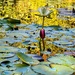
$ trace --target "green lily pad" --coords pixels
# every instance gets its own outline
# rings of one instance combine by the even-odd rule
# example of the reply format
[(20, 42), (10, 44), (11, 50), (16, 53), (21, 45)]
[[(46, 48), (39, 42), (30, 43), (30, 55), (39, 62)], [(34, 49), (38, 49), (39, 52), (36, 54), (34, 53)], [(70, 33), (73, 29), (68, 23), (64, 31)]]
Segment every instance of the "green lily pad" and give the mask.
[(57, 75), (70, 75), (75, 71), (73, 69), (67, 66), (62, 65), (52, 64), (51, 67), (56, 69)]
[(24, 67), (30, 66), (27, 64), (15, 64), (15, 66), (19, 68)]
[(54, 41), (54, 43), (59, 44), (65, 45), (70, 44), (71, 46), (72, 42), (62, 41)]
[(67, 50), (70, 50), (75, 51), (75, 48), (67, 48)]
[(19, 64), (15, 64), (16, 70), (17, 72), (26, 73), (29, 69), (30, 71), (30, 66), (27, 64), (23, 63), (21, 64), (20, 62)]
[(35, 60), (23, 53), (19, 52), (16, 53), (16, 54), (22, 61), (23, 62), (28, 64), (32, 64), (30, 65), (34, 64), (38, 64), (40, 62), (37, 60)]
[(49, 61), (56, 64), (57, 63), (58, 64), (71, 65), (75, 64), (75, 58), (71, 57), (73, 56), (64, 55), (60, 56), (59, 55), (52, 57), (47, 60)]
[(52, 62), (50, 63), (54, 63), (57, 64), (55, 63), (61, 64), (65, 64), (65, 62), (64, 61), (59, 58), (61, 57), (52, 57), (48, 58), (48, 61)]
[(43, 65), (48, 65), (52, 63), (50, 62), (44, 61), (46, 62), (41, 62), (38, 64)]
[(7, 18), (4, 18), (5, 21), (6, 19), (8, 23), (15, 24), (20, 24), (21, 23), (20, 20), (14, 19), (9, 17), (5, 17)]
[(18, 50), (18, 49), (13, 47), (7, 46), (0, 46), (0, 52), (5, 52), (3, 53), (10, 52), (17, 52)]
[(57, 75), (56, 70), (50, 68), (50, 67), (43, 65), (36, 65), (38, 66), (33, 66), (32, 69), (37, 73), (43, 74), (46, 75)]
[(30, 69), (23, 74), (25, 75), (37, 75), (37, 73), (36, 73)]
[(6, 67), (1, 67), (0, 65), (0, 71), (4, 71), (9, 69)]
[(12, 72), (10, 71), (4, 71), (0, 74), (3, 75), (12, 75)]
[(14, 75), (22, 75), (22, 73), (20, 72), (15, 71), (11, 74)]
[(9, 58), (10, 56), (10, 58), (14, 56), (16, 54), (8, 53), (0, 53), (0, 58)]

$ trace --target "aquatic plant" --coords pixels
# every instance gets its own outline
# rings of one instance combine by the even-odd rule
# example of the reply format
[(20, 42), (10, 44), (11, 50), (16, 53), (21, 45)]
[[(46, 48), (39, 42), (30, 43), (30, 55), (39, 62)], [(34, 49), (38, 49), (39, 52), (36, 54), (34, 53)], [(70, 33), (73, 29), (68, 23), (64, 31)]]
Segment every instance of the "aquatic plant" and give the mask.
[(42, 7), (38, 9), (38, 11), (40, 14), (36, 16), (43, 17), (42, 25), (42, 29), (44, 27), (44, 23), (45, 17), (48, 17), (46, 16), (50, 15), (51, 12), (53, 12), (48, 9), (50, 7)]
[(47, 59), (49, 60), (45, 62), (44, 60), (44, 62), (40, 62), (34, 59), (33, 60), (33, 56), (32, 54), (32, 58), (25, 54), (20, 52), (17, 53), (18, 59), (19, 57), (22, 63), (23, 61), (22, 65), (20, 62), (20, 64), (16, 64), (16, 68), (18, 65), (18, 68), (22, 67), (20, 68), (24, 67), (22, 68), (26, 67), (27, 64), (27, 67), (31, 68), (28, 70), (32, 70), (34, 73), (38, 73), (47, 75), (51, 74), (52, 75), (64, 75), (62, 74), (67, 75), (71, 75), (74, 71), (75, 73), (75, 58), (71, 56), (60, 54), (56, 55)]
[[(42, 38), (43, 48), (44, 51), (45, 49), (45, 45), (44, 41), (45, 35), (45, 31), (46, 30), (42, 29), (40, 31), (40, 43)], [(39, 44), (41, 45), (41, 43)], [(40, 47), (41, 47), (42, 46), (40, 46)], [(41, 51), (41, 48), (40, 49)]]
[[(42, 7), (38, 9), (38, 10), (40, 14), (41, 15), (38, 15), (36, 16), (43, 17), (42, 25), (42, 29), (40, 30), (40, 43), (41, 41), (42, 38), (43, 50), (45, 50), (45, 45), (44, 41), (45, 35), (45, 30), (43, 29), (44, 27), (44, 23), (45, 17), (46, 17), (52, 12), (47, 8), (49, 7)], [(40, 44), (39, 42), (40, 48), (41, 51), (41, 42)]]

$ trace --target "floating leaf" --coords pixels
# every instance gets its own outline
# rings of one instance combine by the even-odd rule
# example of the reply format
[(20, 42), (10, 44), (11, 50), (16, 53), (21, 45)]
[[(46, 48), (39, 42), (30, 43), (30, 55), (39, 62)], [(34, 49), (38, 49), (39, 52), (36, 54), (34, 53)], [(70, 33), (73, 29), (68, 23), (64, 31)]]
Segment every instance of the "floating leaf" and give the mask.
[(31, 65), (34, 64), (38, 64), (40, 62), (36, 60), (35, 60), (23, 53), (19, 52), (16, 53), (16, 54), (24, 63), (31, 64)]
[(22, 75), (22, 73), (20, 72), (15, 71), (11, 74), (14, 75)]
[(5, 67), (0, 66), (0, 71), (2, 71), (9, 70), (7, 69), (9, 68)]
[(29, 65), (24, 63), (25, 64), (21, 63), (23, 64), (15, 64), (16, 70), (17, 71), (22, 73), (26, 73), (29, 69), (30, 71), (30, 66)]
[(56, 72), (56, 70), (54, 70), (47, 66), (43, 65), (36, 65), (38, 66), (33, 66), (32, 68), (35, 72), (46, 75), (57, 75)]
[(62, 45), (71, 45), (72, 43), (73, 42), (63, 41), (54, 41), (54, 43)]
[(0, 52), (6, 52), (4, 53), (9, 52), (17, 52), (18, 50), (18, 49), (13, 47), (7, 46), (0, 46)]
[(51, 57), (47, 59), (49, 60), (48, 61), (52, 62), (50, 63), (55, 63), (56, 65), (56, 63), (60, 64), (64, 64), (66, 63), (59, 58), (61, 57)]
[(51, 64), (51, 67), (56, 69), (57, 75), (71, 75), (74, 71), (74, 70), (67, 66), (54, 64)]
[(70, 50), (75, 51), (75, 48), (67, 48), (67, 50)]
[(30, 66), (27, 64), (15, 64), (15, 66), (19, 68), (24, 67)]
[(12, 75), (12, 72), (10, 71), (4, 71), (0, 74), (3, 75)]
[(23, 74), (25, 75), (36, 75), (38, 74), (34, 72), (30, 69)]
[(71, 57), (73, 56), (64, 55), (60, 56), (58, 55), (53, 57), (52, 57), (48, 59), (50, 62), (55, 63), (67, 65), (70, 65), (75, 64), (75, 58)]
[(14, 56), (16, 54), (8, 53), (0, 53), (0, 58), (10, 58)]
[(38, 64), (43, 65), (48, 65), (52, 63), (50, 62), (49, 62), (43, 61), (45, 62), (41, 62)]
[(16, 56), (12, 57), (7, 59), (11, 62), (13, 62), (18, 61), (18, 57)]
[(21, 63), (23, 64), (15, 64), (15, 65), (17, 69), (16, 71), (21, 72), (25, 75), (36, 75), (36, 73), (35, 73), (31, 70), (29, 65), (24, 63), (25, 64)]

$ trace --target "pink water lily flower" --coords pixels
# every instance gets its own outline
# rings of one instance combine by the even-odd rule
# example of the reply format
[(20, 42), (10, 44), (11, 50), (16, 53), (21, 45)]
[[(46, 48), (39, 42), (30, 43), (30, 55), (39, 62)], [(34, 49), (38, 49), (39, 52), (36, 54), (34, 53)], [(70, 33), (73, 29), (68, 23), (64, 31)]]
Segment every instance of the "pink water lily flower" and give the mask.
[(45, 37), (45, 31), (46, 30), (42, 29), (40, 31), (40, 36), (43, 40)]

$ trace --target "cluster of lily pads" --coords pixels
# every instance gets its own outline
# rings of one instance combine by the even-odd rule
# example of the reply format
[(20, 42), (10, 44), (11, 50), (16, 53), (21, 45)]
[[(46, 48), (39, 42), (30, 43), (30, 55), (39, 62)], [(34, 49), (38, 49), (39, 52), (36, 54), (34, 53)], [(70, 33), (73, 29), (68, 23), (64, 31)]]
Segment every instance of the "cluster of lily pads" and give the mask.
[[(75, 54), (74, 49), (75, 51), (74, 43), (75, 45), (74, 40), (75, 40), (74, 36), (75, 32), (74, 33), (74, 28), (70, 29), (62, 29), (64, 28), (54, 26), (44, 27), (46, 36), (45, 37), (45, 42), (46, 46), (45, 51), (42, 51), (40, 56), (37, 52), (41, 51), (40, 50), (39, 43), (40, 36), (39, 35), (41, 27), (42, 26), (38, 25), (34, 24), (34, 23), (30, 25), (20, 24), (16, 24), (19, 28), (19, 30), (15, 30), (11, 31), (11, 30), (6, 31), (7, 26), (8, 28), (8, 23), (2, 23), (3, 25), (0, 29), (0, 34), (2, 37), (0, 39), (0, 75), (69, 75), (74, 74), (75, 70), (75, 58), (73, 57)], [(60, 50), (58, 51), (61, 51), (61, 48), (62, 48), (68, 51), (61, 54), (59, 52), (53, 56), (51, 56), (49, 55), (53, 52), (51, 51), (56, 52), (52, 50), (54, 46), (57, 46)], [(42, 55), (46, 55), (47, 57), (45, 61), (44, 60)], [(62, 47), (60, 48), (58, 47)], [(57, 50), (56, 48), (55, 50)]]
[[(15, 25), (19, 28), (17, 30), (13, 29), (12, 31), (11, 28), (14, 28), (14, 23), (12, 26), (12, 20), (8, 19), (1, 19), (0, 24), (1, 22), (0, 31), (1, 31), (0, 34), (0, 75), (74, 75), (75, 73), (75, 57), (74, 59), (75, 53), (75, 34), (74, 28), (70, 29), (66, 29), (59, 26), (53, 26), (43, 27), (45, 28), (41, 30), (41, 28), (44, 28), (40, 25), (38, 25), (33, 23), (29, 25), (21, 24), (17, 24)], [(43, 41), (40, 45), (40, 37)], [(63, 49), (63, 53), (61, 55), (60, 53)], [(43, 49), (45, 50), (41, 50), (41, 46)], [(44, 15), (42, 15), (42, 17), (46, 16)], [(43, 19), (43, 23), (44, 23), (44, 19)], [(8, 26), (9, 28), (7, 31)], [(45, 12), (42, 13), (45, 14)], [(40, 36), (38, 35), (40, 34)]]

